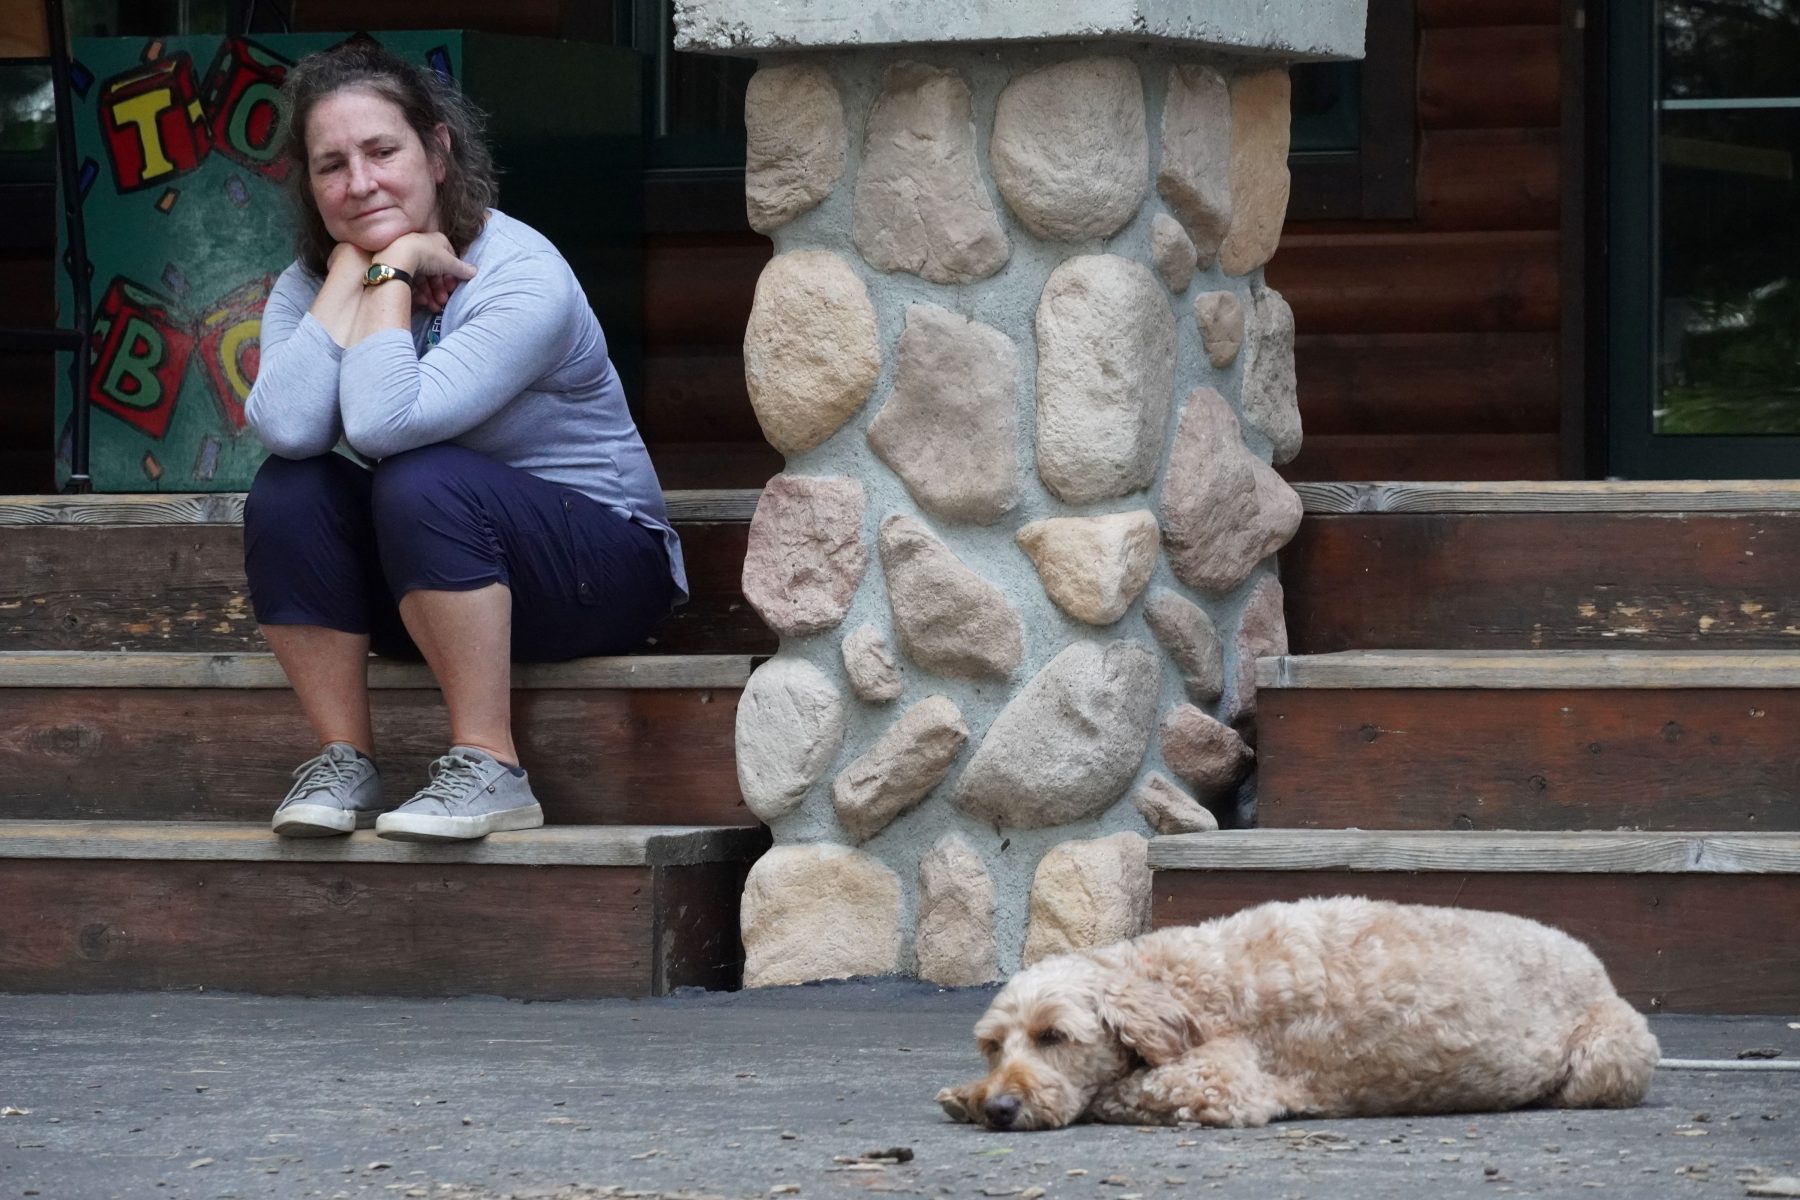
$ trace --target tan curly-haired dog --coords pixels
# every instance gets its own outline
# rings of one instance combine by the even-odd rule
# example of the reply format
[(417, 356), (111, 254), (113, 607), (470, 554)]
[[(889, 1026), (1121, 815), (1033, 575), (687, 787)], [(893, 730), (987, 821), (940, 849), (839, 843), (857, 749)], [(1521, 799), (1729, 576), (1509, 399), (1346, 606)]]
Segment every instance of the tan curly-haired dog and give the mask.
[(1618, 996), (1599, 960), (1583, 943), (1541, 924), (1505, 914), (1344, 898), (1267, 904), (1192, 927), (1169, 928), (1099, 949), (1044, 960), (1012, 978), (974, 1028), (990, 1069), (984, 1078), (937, 1094), (951, 1117), (997, 1129), (1048, 1129), (1081, 1121), (1257, 1127), (1283, 1117), (1498, 1111), (1534, 1104), (1568, 1107), (1626, 1107), (1640, 1103), (1660, 1053), (1643, 1017)]

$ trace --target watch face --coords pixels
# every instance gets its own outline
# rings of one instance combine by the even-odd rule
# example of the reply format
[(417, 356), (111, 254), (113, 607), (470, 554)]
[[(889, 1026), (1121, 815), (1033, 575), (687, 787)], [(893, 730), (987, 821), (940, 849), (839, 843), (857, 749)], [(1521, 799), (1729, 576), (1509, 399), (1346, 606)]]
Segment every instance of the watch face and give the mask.
[(382, 282), (389, 277), (390, 268), (383, 264), (372, 264), (366, 270), (364, 278), (365, 285), (374, 285)]

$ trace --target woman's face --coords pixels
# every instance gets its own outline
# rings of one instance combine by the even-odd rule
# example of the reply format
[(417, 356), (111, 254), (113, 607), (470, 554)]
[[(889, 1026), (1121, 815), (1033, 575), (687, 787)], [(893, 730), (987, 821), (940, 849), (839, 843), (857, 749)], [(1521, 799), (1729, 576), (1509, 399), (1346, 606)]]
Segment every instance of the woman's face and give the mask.
[[(429, 155), (397, 104), (364, 88), (345, 88), (322, 99), (310, 111), (305, 130), (310, 188), (326, 229), (337, 242), (353, 244), (370, 253), (380, 252), (406, 232), (438, 231), (437, 186), (445, 176), (442, 160)], [(437, 132), (447, 154), (447, 131), (440, 125)]]

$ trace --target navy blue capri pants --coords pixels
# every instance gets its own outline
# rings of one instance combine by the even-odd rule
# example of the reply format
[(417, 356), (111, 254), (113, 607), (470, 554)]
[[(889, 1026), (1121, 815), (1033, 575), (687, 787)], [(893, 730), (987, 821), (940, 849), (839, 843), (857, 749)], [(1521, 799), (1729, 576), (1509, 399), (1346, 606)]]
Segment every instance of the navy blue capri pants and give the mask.
[(581, 494), (461, 446), (439, 443), (392, 456), (368, 470), (335, 453), (296, 461), (272, 456), (261, 466), (247, 497), (244, 524), (246, 569), (254, 615), (264, 625), (311, 625), (370, 636), (372, 650), (387, 657), (421, 658), (401, 620), (397, 601), (413, 590), (466, 591), (501, 582), (512, 590), (512, 658), (528, 663), (626, 652), (642, 644), (671, 606), (675, 589), (661, 536)]

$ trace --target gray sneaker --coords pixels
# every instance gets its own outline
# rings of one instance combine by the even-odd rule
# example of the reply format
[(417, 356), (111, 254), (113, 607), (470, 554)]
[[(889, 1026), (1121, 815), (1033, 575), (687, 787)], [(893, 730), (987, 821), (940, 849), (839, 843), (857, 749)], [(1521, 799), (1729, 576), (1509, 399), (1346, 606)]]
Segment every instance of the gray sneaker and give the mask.
[(326, 745), (318, 756), (300, 765), (293, 773), (295, 783), (273, 816), (272, 828), (277, 835), (300, 838), (334, 836), (374, 824), (383, 808), (379, 776), (374, 762), (358, 753), (349, 743), (335, 742)]
[(431, 782), (401, 807), (382, 815), (376, 824), (377, 835), (385, 839), (421, 842), (440, 842), (478, 839), (492, 832), (529, 829), (544, 825), (543, 813), (523, 772), (517, 774), (487, 752), (460, 744), (430, 765)]

